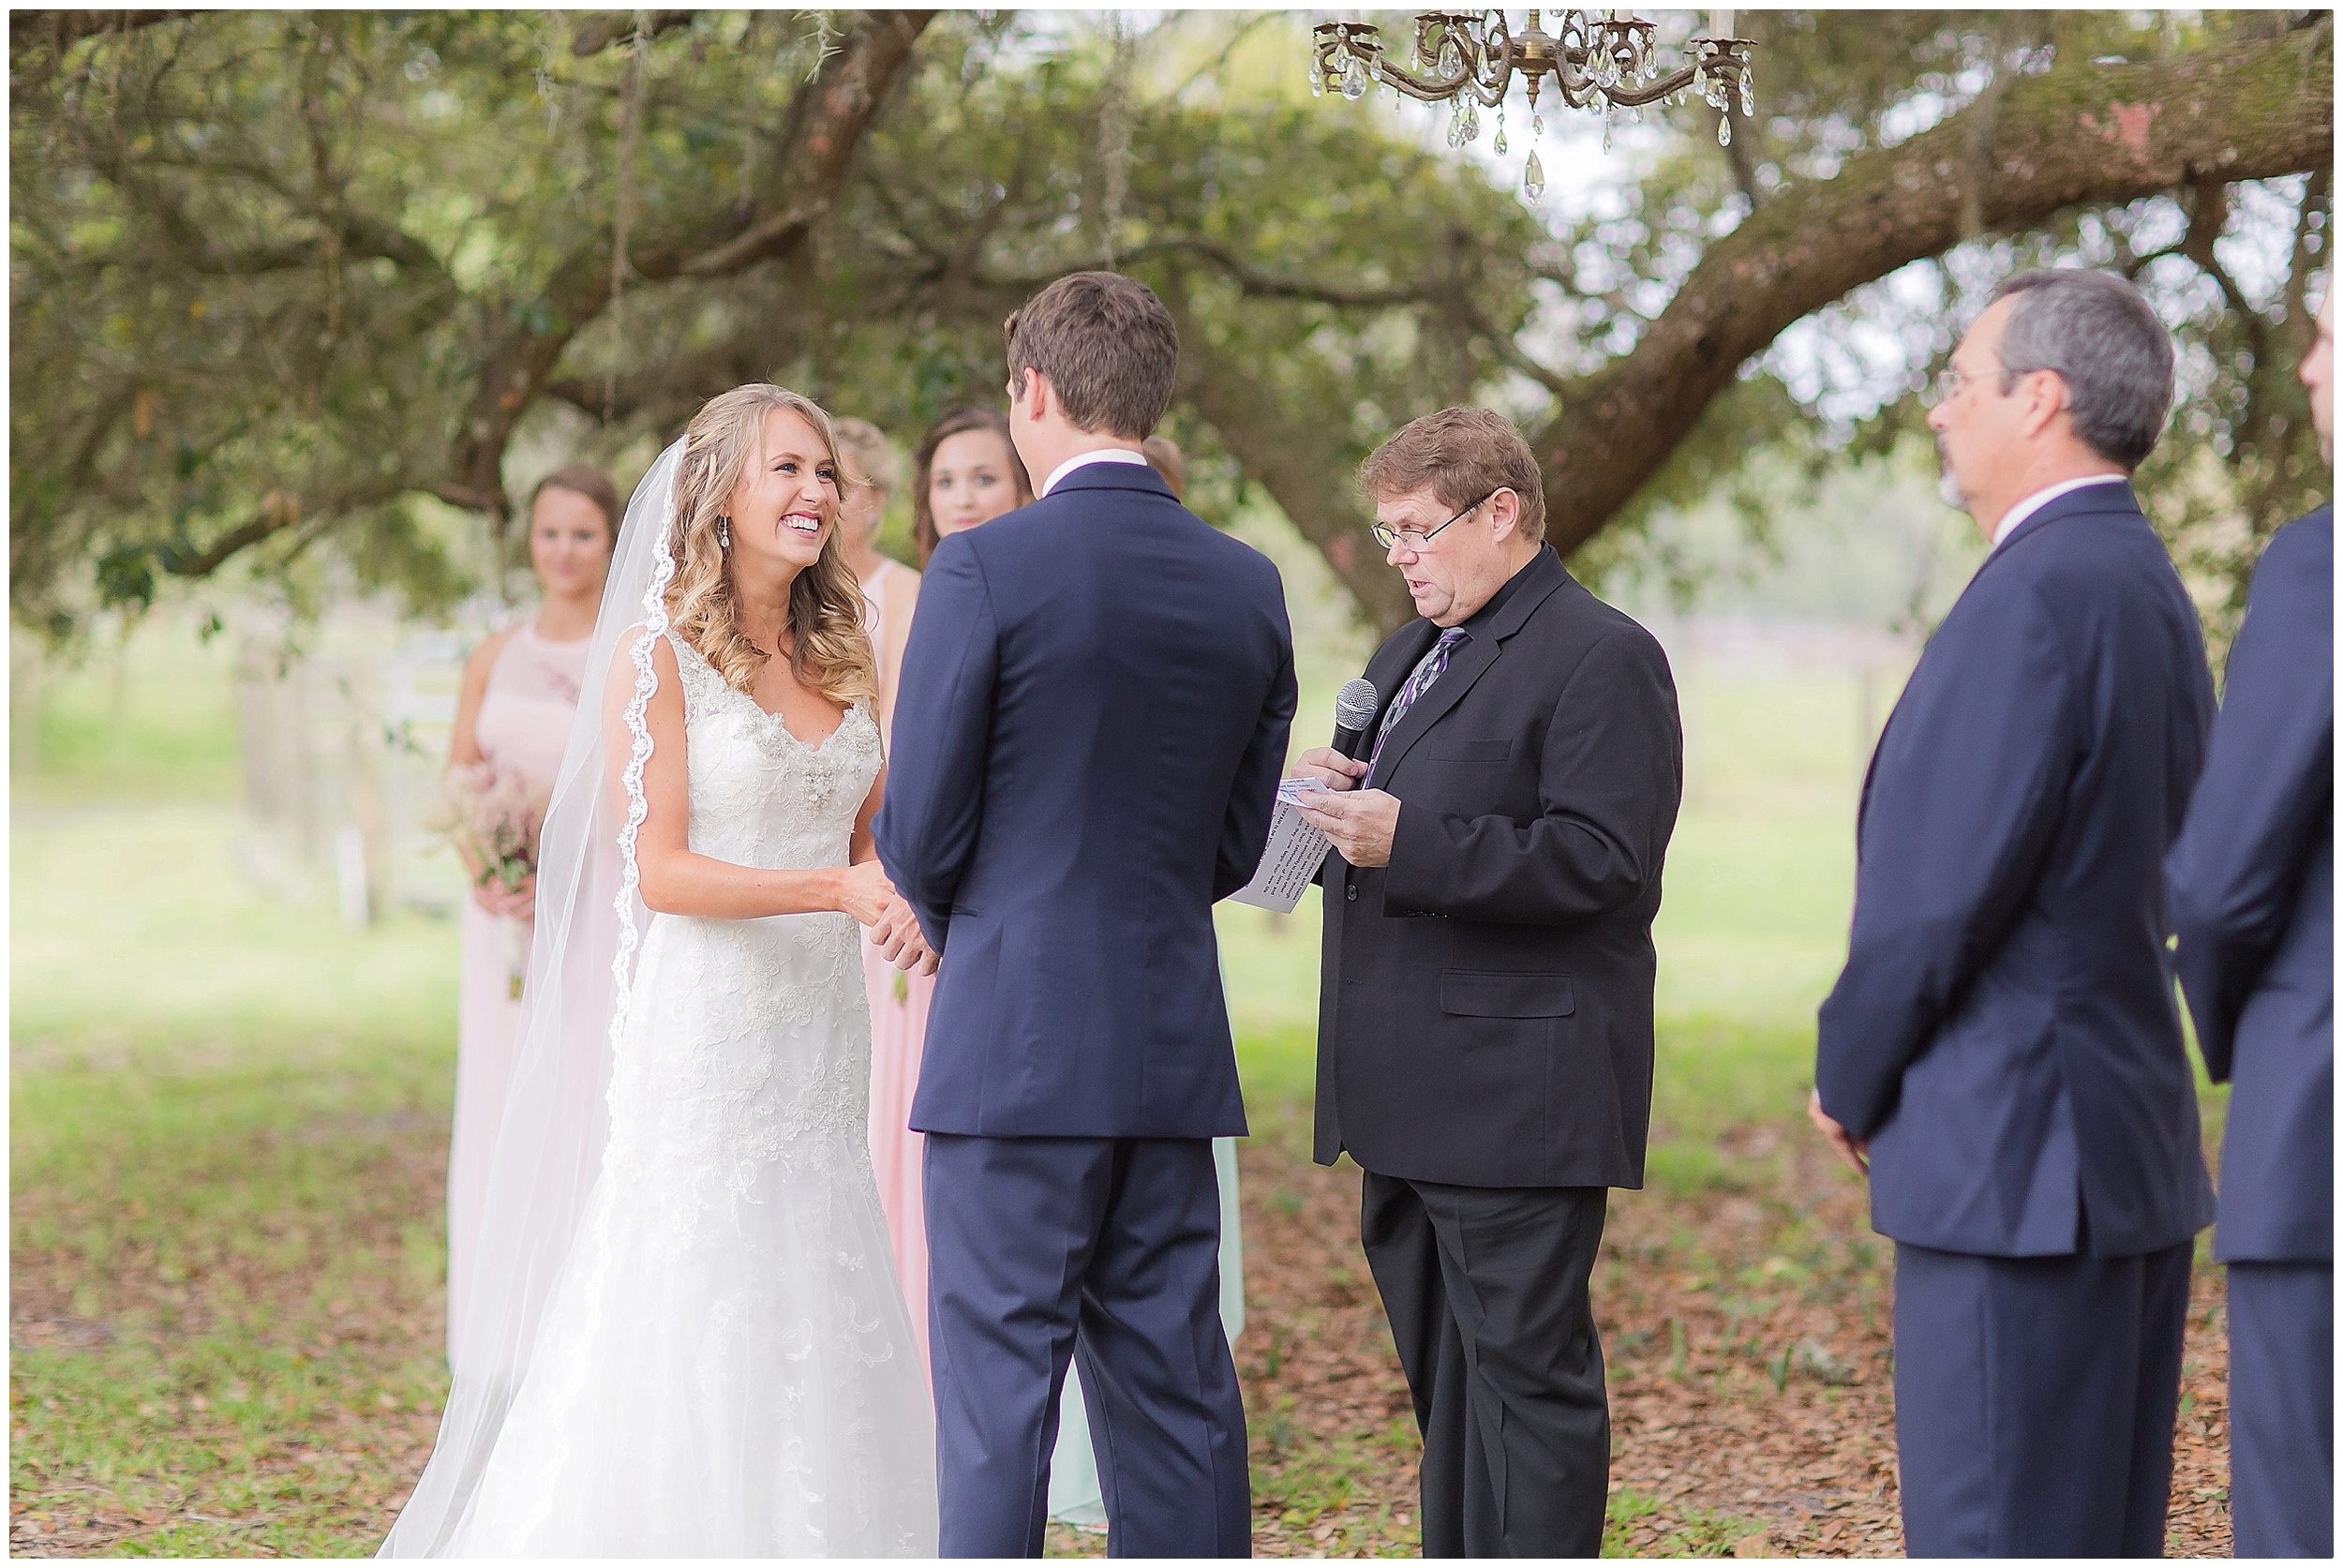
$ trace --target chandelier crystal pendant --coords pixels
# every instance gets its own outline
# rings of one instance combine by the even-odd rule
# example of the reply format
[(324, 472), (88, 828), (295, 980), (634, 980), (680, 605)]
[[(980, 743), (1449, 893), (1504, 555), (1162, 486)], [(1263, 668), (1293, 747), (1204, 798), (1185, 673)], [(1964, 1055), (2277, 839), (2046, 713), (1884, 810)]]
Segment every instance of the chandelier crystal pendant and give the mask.
[[(1730, 145), (1732, 112), (1753, 117), (1752, 40), (1730, 36), (1734, 11), (1716, 12), (1716, 36), (1691, 38), (1682, 62), (1664, 74), (1654, 50), (1655, 23), (1618, 12), (1570, 10), (1551, 13), (1531, 9), (1522, 33), (1511, 33), (1502, 11), (1428, 11), (1416, 15), (1411, 67), (1393, 63), (1384, 52), (1378, 25), (1341, 20), (1317, 24), (1309, 83), (1314, 97), (1333, 90), (1352, 103), (1364, 98), (1374, 82), (1423, 101), (1454, 105), (1447, 140), (1458, 147), (1480, 134), (1479, 105), (1499, 110), (1498, 153), (1506, 151), (1501, 107), (1516, 73), (1525, 79), (1533, 143), (1524, 176), (1524, 191), (1536, 202), (1545, 186), (1535, 145), (1544, 129), (1538, 101), (1547, 75), (1565, 106), (1602, 115), (1607, 152), (1614, 111), (1679, 104), (1695, 94), (1719, 113), (1719, 144)], [(1539, 26), (1545, 13), (1557, 18), (1552, 36)]]

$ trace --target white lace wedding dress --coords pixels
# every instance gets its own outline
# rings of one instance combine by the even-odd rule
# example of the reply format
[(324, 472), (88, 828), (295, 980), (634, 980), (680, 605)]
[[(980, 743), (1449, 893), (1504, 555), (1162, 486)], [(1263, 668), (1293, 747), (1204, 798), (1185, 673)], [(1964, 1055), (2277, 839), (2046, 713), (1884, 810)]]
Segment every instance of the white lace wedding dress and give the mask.
[[(452, 1547), (456, 1556), (933, 1556), (937, 1531), (932, 1404), (892, 1262), (867, 1148), (870, 1036), (856, 922), (829, 913), (740, 920), (651, 918), (612, 1062), (607, 1152), (550, 1301), (527, 1374), (489, 1456), (475, 1504)], [(881, 767), (879, 732), (861, 706), (818, 749), (801, 741), (675, 637), (685, 702), (692, 849), (741, 865), (796, 868), (845, 864), (853, 823)]]

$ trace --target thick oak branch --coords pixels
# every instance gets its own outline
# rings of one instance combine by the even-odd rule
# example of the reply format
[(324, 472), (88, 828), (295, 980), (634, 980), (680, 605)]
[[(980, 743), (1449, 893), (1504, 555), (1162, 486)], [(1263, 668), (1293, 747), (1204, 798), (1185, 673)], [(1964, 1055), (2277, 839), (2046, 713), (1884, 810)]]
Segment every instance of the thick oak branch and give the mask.
[(1546, 477), (1549, 536), (1566, 554), (1602, 529), (1658, 470), (1742, 365), (1795, 322), (1863, 284), (1958, 244), (1965, 204), (1993, 231), (2024, 231), (2074, 205), (2120, 203), (2210, 179), (2225, 182), (2276, 177), (2326, 167), (2334, 156), (2332, 26), (2322, 25), (2280, 38), (2170, 61), (2121, 66), (2075, 65), (2011, 82), (1996, 106), (1986, 189), (1972, 193), (1967, 111), (1901, 145), (1852, 157), (1834, 178), (1781, 191), (1708, 252), (1629, 355), (1569, 385), (1550, 424), (1533, 441)]

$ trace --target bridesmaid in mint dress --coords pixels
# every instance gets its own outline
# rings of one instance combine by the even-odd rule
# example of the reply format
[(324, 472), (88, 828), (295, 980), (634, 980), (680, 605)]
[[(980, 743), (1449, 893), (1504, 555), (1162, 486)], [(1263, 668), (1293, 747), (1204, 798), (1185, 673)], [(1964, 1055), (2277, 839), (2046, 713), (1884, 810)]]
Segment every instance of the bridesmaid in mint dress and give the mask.
[[(572, 466), (542, 481), (530, 501), (529, 533), (531, 564), (542, 592), (542, 605), (530, 620), (486, 638), (467, 660), (449, 760), (451, 769), (487, 762), (551, 788), (570, 732), (617, 528), (619, 502), (610, 480), (594, 469)], [(479, 1212), (519, 1039), (520, 1005), (512, 986), (515, 951), (526, 955), (526, 927), (533, 912), (533, 886), (508, 892), (493, 882), (475, 889), (461, 914), (457, 1076), (448, 1182), (449, 1357), (453, 1366), (463, 1353), (456, 1328), (474, 1262)]]

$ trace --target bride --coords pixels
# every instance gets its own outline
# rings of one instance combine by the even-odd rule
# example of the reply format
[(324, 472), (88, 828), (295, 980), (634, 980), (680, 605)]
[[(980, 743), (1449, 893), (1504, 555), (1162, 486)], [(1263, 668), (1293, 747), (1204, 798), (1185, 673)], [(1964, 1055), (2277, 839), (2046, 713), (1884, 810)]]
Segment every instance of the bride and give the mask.
[(837, 526), (841, 483), (828, 415), (796, 393), (754, 383), (714, 397), (650, 470), (630, 503), (599, 621), (590, 677), (544, 834), (522, 1055), (494, 1160), (481, 1245), (484, 1272), (434, 1456), (381, 1550), (385, 1556), (933, 1556), (937, 1539), (932, 1405), (891, 1256), (868, 1154), (869, 1031), (857, 921), (906, 967), (933, 963), (873, 855), (869, 833), (883, 777), (872, 652)]

